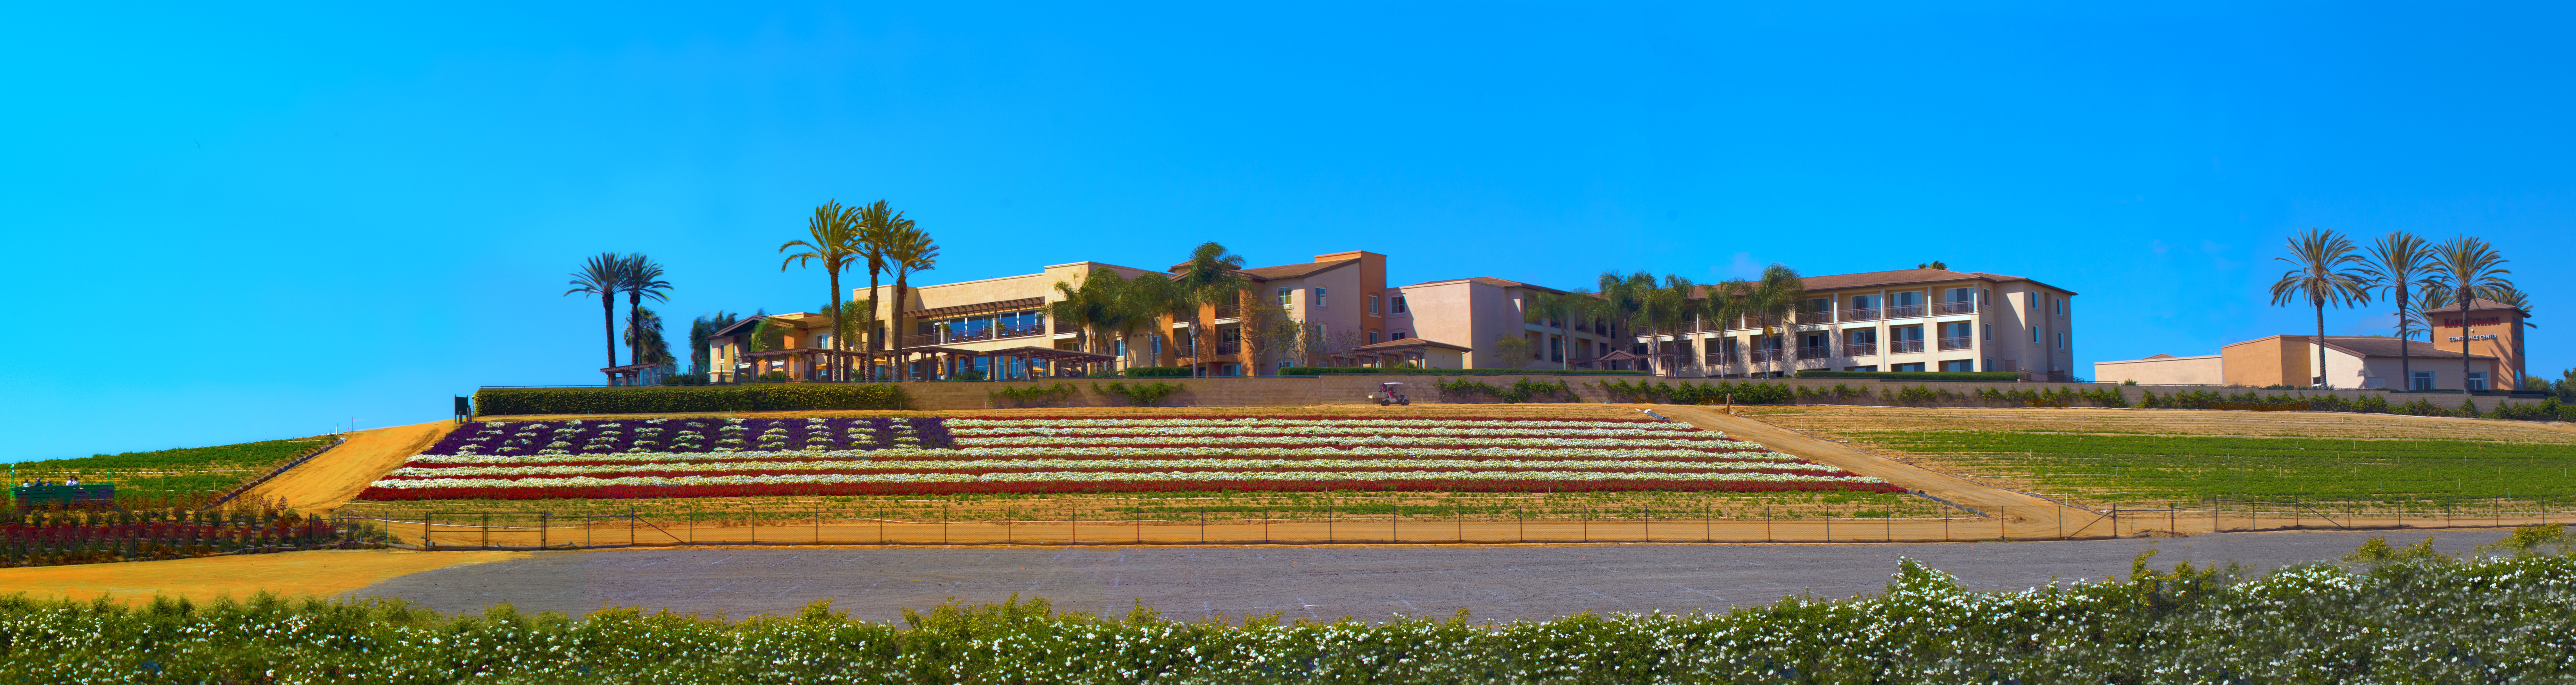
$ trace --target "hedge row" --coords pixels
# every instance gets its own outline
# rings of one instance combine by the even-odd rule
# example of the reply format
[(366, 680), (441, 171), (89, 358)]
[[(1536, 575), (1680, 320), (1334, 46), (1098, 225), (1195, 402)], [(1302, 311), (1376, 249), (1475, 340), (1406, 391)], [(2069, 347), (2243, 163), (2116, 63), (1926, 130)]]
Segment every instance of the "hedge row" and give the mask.
[(1283, 376), (1310, 376), (1344, 374), (1444, 375), (1650, 375), (1644, 371), (1487, 368), (1461, 369), (1401, 368), (1389, 367), (1285, 367), (1279, 374)]
[(1127, 377), (1189, 377), (1193, 375), (1193, 368), (1186, 366), (1159, 366), (1157, 367), (1131, 367), (1124, 370), (1123, 375)]
[(486, 388), (475, 393), (476, 416), (547, 414), (611, 414), (833, 409), (901, 409), (908, 403), (900, 389), (891, 384), (789, 383), (725, 386), (598, 387), (594, 388)]
[(1800, 370), (1794, 375), (1798, 378), (1836, 379), (1862, 379), (1949, 382), (2011, 382), (2020, 380), (2019, 372), (1872, 372), (1813, 370)]

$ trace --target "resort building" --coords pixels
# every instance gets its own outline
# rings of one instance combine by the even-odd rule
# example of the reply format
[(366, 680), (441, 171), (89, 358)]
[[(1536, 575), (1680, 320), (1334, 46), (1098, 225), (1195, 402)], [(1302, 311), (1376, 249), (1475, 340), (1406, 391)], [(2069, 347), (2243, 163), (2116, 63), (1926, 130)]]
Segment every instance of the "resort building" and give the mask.
[(2461, 351), (2441, 349), (2436, 343), (2379, 336), (2328, 336), (2323, 339), (2325, 366), (2321, 374), (2317, 368), (2320, 343), (2315, 335), (2277, 335), (2225, 345), (2217, 355), (2183, 357), (2161, 354), (2141, 359), (2095, 362), (2094, 374), (2096, 382), (2119, 383), (2132, 381), (2144, 385), (2216, 385), (2262, 387), (2283, 386), (2407, 390), (2497, 390), (2500, 377), (2498, 357), (2473, 353), (2468, 362), (2469, 374), (2463, 379)]
[[(1416, 338), (1446, 344), (1464, 351), (1459, 368), (1569, 368), (1612, 352), (1616, 339), (1599, 322), (1527, 321), (1523, 313), (1529, 298), (1538, 294), (1565, 294), (1563, 290), (1491, 277), (1478, 277), (1425, 282), (1387, 289), (1389, 339)], [(1500, 359), (1496, 341), (1509, 337), (1522, 337), (1530, 343), (1531, 357), (1524, 360)]]
[(1663, 375), (1734, 378), (1787, 376), (1804, 369), (1859, 371), (2016, 371), (2033, 380), (2072, 381), (2075, 338), (2072, 328), (2073, 292), (2024, 277), (1937, 269), (1902, 270), (1805, 277), (1806, 302), (1783, 323), (1752, 315), (1725, 321), (1691, 320), (1676, 331), (1641, 331), (1621, 336), (1630, 346), (1599, 357), (1599, 363), (1635, 358)]
[(709, 340), (709, 382), (728, 383), (755, 380), (765, 375), (788, 380), (820, 380), (830, 378), (833, 361), (830, 351), (833, 325), (832, 317), (820, 313), (798, 312), (746, 317), (716, 332)]
[(2433, 325), (2432, 345), (2436, 348), (2494, 358), (2498, 361), (2489, 385), (2496, 390), (2531, 390), (2520, 386), (2527, 367), (2524, 317), (2520, 311), (2510, 305), (2485, 299), (2473, 299), (2465, 317), (2457, 303), (2425, 312)]

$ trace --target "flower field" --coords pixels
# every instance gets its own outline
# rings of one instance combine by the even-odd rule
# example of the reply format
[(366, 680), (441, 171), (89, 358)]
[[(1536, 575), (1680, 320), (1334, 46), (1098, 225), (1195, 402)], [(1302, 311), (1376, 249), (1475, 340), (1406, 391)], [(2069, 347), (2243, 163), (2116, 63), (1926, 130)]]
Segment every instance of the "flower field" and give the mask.
[(985, 493), (1281, 492), (1358, 491), (1435, 492), (1902, 492), (1893, 485), (1676, 422), (1648, 420), (1461, 418), (1422, 419), (1194, 416), (1119, 418), (1023, 417), (981, 419), (942, 418), (675, 419), (477, 423), (461, 428), (366, 489), (360, 499), (378, 501), (473, 499), (605, 499), (798, 495), (935, 495)]

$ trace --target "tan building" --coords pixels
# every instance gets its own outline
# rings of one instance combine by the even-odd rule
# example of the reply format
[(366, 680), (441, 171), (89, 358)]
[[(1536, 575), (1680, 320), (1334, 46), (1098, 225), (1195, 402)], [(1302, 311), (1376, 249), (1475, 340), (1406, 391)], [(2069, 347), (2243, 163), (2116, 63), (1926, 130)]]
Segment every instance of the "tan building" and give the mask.
[(1805, 368), (1856, 371), (2017, 371), (2034, 380), (2071, 381), (2075, 340), (2072, 330), (2072, 293), (2025, 277), (1934, 269), (1903, 270), (1805, 277), (1807, 303), (1791, 316), (1786, 329), (1753, 316), (1726, 321), (1693, 320), (1677, 331), (1624, 336), (1632, 354), (1649, 355), (1648, 364), (1663, 375), (1734, 378), (1787, 376)]
[[(2490, 388), (2502, 390), (2529, 390), (2521, 386), (2527, 367), (2523, 319), (2520, 311), (2506, 304), (2484, 299), (2474, 299), (2465, 317), (2457, 304), (2431, 310), (2427, 314), (2434, 325), (2432, 344), (2437, 348), (2495, 358), (2499, 365), (2491, 376)], [(2459, 370), (2454, 366), (2453, 375)]]
[[(1492, 277), (1478, 277), (1425, 282), (1388, 289), (1390, 308), (1387, 321), (1391, 338), (1417, 338), (1464, 348), (1463, 368), (1562, 368), (1608, 353), (1616, 339), (1605, 331), (1596, 331), (1596, 322), (1527, 321), (1523, 313), (1528, 298), (1538, 294), (1562, 294), (1567, 291)], [(1527, 360), (1505, 360), (1498, 358), (1497, 340), (1518, 336), (1528, 341), (1533, 355)]]
[[(2143, 385), (2197, 385), (2317, 387), (2407, 390), (2457, 390), (2464, 387), (2460, 351), (2438, 349), (2433, 343), (2378, 336), (2327, 336), (2323, 341), (2325, 368), (2318, 371), (2319, 345), (2315, 336), (2277, 335), (2225, 345), (2219, 355), (2191, 357), (2158, 355), (2142, 359), (2095, 363), (2095, 381), (2114, 383), (2133, 381)], [(2474, 390), (2496, 389), (2498, 358), (2485, 355), (2471, 355), (2465, 386)]]
[[(827, 379), (834, 362), (831, 353), (832, 317), (820, 313), (799, 312), (747, 317), (715, 333), (709, 340), (710, 381), (720, 383), (747, 382), (771, 373), (780, 375), (770, 377), (797, 381)], [(753, 337), (765, 333), (770, 334), (773, 339), (754, 344)], [(774, 332), (764, 331), (763, 326), (776, 326), (781, 329)]]

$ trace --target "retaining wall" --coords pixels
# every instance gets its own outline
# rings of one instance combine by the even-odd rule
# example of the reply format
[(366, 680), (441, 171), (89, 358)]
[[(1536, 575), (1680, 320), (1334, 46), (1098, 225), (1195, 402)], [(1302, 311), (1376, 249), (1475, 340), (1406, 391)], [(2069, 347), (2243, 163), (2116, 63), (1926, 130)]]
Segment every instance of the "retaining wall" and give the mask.
[[(1525, 377), (1512, 375), (1419, 375), (1353, 374), (1302, 378), (1085, 378), (1045, 379), (1039, 382), (914, 382), (901, 384), (914, 408), (929, 410), (1007, 408), (1021, 405), (1009, 399), (991, 396), (996, 389), (1071, 384), (1076, 392), (1045, 406), (1091, 407), (1129, 406), (1124, 396), (1093, 389), (1117, 382), (1132, 384), (1172, 383), (1186, 388), (1163, 401), (1164, 406), (1302, 406), (1328, 404), (1367, 404), (1383, 382), (1401, 382), (1414, 403), (1466, 404), (1502, 402), (1490, 395), (1445, 393), (1436, 388), (1440, 382), (1463, 379), (1501, 387)], [(1862, 396), (1814, 400), (1819, 404), (1881, 405), (1880, 391), (1919, 387), (1970, 395), (1985, 390), (2115, 390), (2134, 405), (2150, 390), (2162, 395), (2198, 391), (2221, 393), (2319, 397), (2330, 394), (2350, 401), (2378, 395), (2394, 406), (2422, 399), (2447, 409), (2459, 406), (2465, 396), (2458, 393), (2415, 393), (2349, 389), (2327, 390), (2273, 390), (2220, 386), (2173, 386), (2032, 382), (1992, 383), (1849, 379), (1685, 379), (1623, 375), (1527, 375), (1534, 382), (1564, 381), (1585, 404), (1630, 400), (1610, 396), (1599, 385), (1608, 381), (1676, 384), (1724, 382), (1780, 384), (1820, 391), (1840, 386), (1865, 391)], [(2538, 404), (2543, 398), (2472, 395), (2482, 410), (2501, 404)], [(1535, 402), (1564, 402), (1562, 398), (1547, 398)]]

